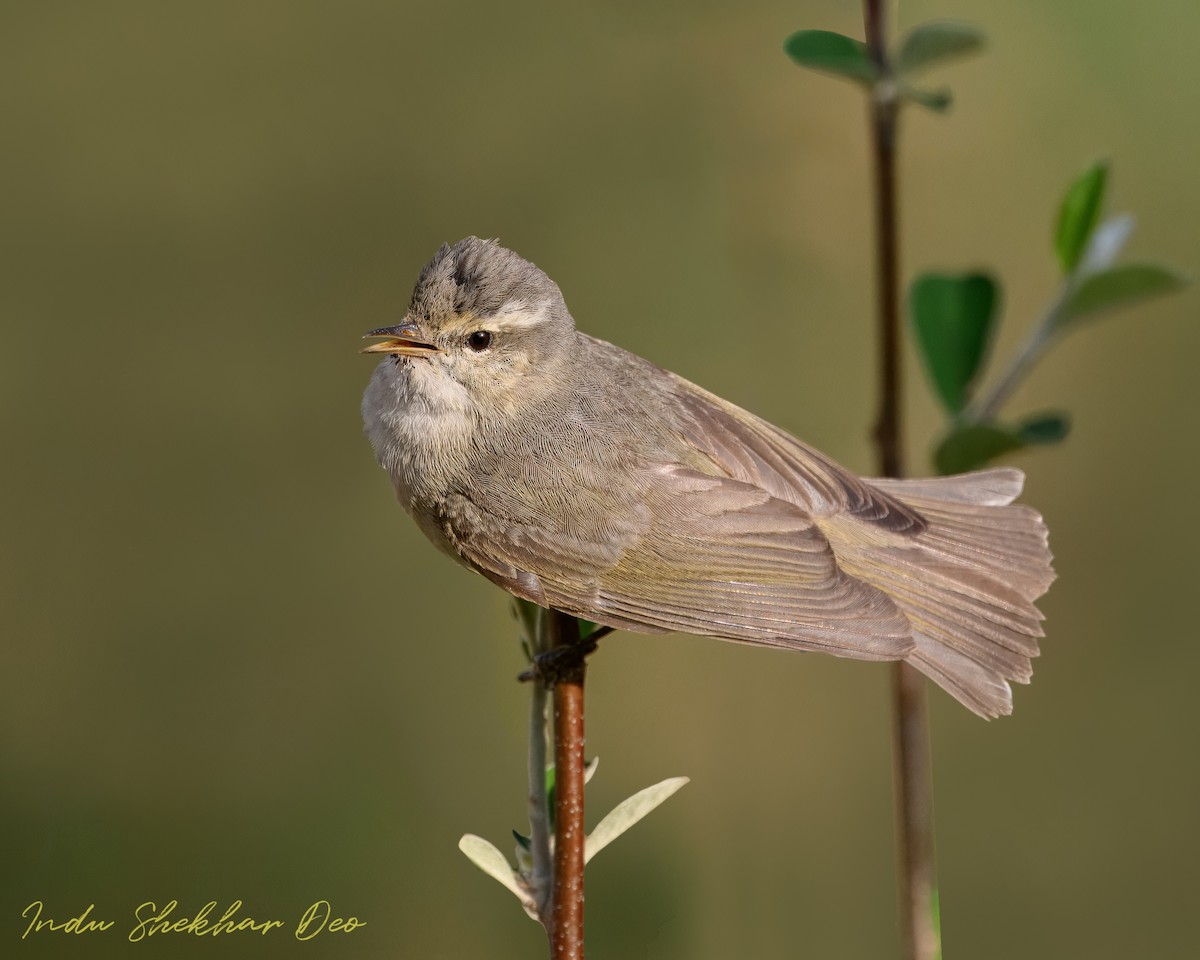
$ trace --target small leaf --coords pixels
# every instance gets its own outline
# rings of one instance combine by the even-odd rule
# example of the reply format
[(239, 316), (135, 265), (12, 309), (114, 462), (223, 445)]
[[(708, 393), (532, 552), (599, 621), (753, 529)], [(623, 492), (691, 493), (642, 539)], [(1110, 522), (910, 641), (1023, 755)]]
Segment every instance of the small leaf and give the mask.
[(960, 275), (925, 274), (917, 278), (910, 291), (909, 307), (918, 344), (937, 393), (945, 406), (953, 414), (964, 409), (973, 382), (989, 346), (997, 299), (997, 285), (987, 274), (973, 273)]
[(995, 424), (970, 424), (953, 429), (939, 444), (934, 455), (935, 466), (938, 473), (944, 475), (963, 473), (982, 467), (995, 458), (1005, 453), (1022, 448), (1027, 444), (1015, 430)]
[(490, 842), (476, 835), (466, 834), (459, 840), (459, 848), (470, 861), (486, 874), (490, 876), (515, 895), (522, 903), (528, 912), (533, 906), (533, 900), (520, 882), (514, 871), (502, 853)]
[(689, 782), (688, 777), (674, 777), (643, 789), (620, 803), (601, 820), (585, 841), (585, 863), (591, 860), (593, 856)]
[(868, 86), (874, 83), (878, 77), (878, 70), (863, 42), (834, 32), (821, 30), (802, 30), (791, 35), (784, 43), (785, 52), (798, 64), (812, 69), (840, 76)]
[(1107, 161), (1098, 161), (1074, 182), (1068, 190), (1060, 207), (1056, 239), (1056, 249), (1064, 274), (1070, 274), (1079, 262), (1099, 215), (1103, 201), (1108, 171)]
[(1066, 414), (1052, 412), (1035, 415), (1024, 419), (1017, 425), (1017, 432), (1021, 440), (1028, 445), (1046, 445), (1060, 442), (1066, 438), (1070, 430), (1070, 420)]
[(520, 846), (514, 847), (514, 853), (516, 861), (516, 873), (522, 878), (523, 882), (528, 882), (525, 878), (531, 877), (533, 873), (533, 858), (531, 850), (526, 850)]
[(590, 783), (598, 768), (599, 760), (597, 755), (585, 764), (584, 779), (585, 784)]
[(941, 88), (937, 90), (925, 90), (905, 85), (902, 89), (902, 97), (935, 112), (941, 113), (947, 111), (952, 102), (952, 94), (948, 88)]
[(1059, 313), (1057, 325), (1060, 329), (1077, 322), (1085, 316), (1124, 306), (1180, 289), (1189, 281), (1186, 276), (1170, 267), (1152, 263), (1134, 263), (1111, 268), (1087, 275), (1076, 286)]
[(1135, 218), (1127, 213), (1110, 218), (1095, 229), (1078, 266), (1078, 270), (1082, 274), (1098, 272), (1112, 266), (1132, 232), (1135, 225)]
[(941, 20), (920, 24), (911, 31), (903, 42), (896, 60), (897, 70), (901, 73), (909, 73), (929, 67), (940, 61), (975, 53), (983, 46), (984, 34), (978, 27), (964, 22)]
[(516, 829), (512, 829), (512, 834), (521, 849), (528, 851), (531, 849), (531, 842), (530, 838), (520, 833)]
[(993, 422), (962, 425), (952, 430), (941, 442), (935, 452), (935, 465), (938, 473), (944, 475), (961, 473), (980, 468), (1001, 455), (1031, 446), (1054, 444), (1064, 439), (1069, 434), (1070, 420), (1064, 413), (1050, 412), (1032, 415), (1014, 426)]

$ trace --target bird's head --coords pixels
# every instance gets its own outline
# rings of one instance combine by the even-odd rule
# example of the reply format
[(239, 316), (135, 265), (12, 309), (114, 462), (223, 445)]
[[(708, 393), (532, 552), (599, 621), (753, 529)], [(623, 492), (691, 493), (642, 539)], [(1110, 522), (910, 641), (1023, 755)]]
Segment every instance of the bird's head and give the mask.
[(549, 381), (574, 342), (574, 324), (556, 284), (537, 267), (496, 242), (469, 237), (452, 246), (443, 245), (421, 271), (403, 322), (371, 331), (366, 336), (386, 338), (365, 348), (362, 352), (388, 355), (379, 375), (402, 379), (408, 393), (432, 405), (476, 405), (498, 411), (512, 411)]

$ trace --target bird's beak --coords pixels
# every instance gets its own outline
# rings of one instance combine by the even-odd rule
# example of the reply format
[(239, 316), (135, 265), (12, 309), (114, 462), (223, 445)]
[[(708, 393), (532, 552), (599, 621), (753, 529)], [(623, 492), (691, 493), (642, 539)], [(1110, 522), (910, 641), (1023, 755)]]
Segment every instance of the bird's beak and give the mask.
[(440, 352), (438, 347), (415, 338), (420, 332), (415, 323), (407, 321), (397, 325), (371, 330), (363, 337), (383, 337), (390, 338), (381, 342), (372, 344), (359, 351), (364, 354), (379, 353), (408, 356), (428, 356)]

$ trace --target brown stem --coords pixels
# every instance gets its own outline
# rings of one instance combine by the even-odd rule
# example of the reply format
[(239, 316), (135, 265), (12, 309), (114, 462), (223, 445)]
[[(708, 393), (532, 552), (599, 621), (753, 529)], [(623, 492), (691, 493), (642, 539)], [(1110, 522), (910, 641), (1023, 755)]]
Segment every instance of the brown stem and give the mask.
[(904, 960), (933, 960), (940, 956), (940, 933), (936, 903), (936, 862), (934, 853), (932, 772), (926, 684), (923, 676), (904, 662), (893, 664), (894, 723), (893, 729), (894, 798), (897, 844), (899, 926)]
[[(897, 104), (894, 97), (877, 92), (871, 98), (871, 118), (875, 204), (875, 225), (879, 354), (879, 405), (874, 435), (878, 450), (880, 473), (885, 476), (898, 477), (903, 473), (900, 409), (901, 389), (900, 377), (898, 239), (896, 189), (896, 134)], [(868, 48), (881, 74), (886, 76), (887, 62), (882, 0), (865, 0), (865, 19)]]
[[(933, 960), (940, 954), (940, 935), (936, 913), (936, 879), (933, 840), (932, 779), (926, 687), (922, 676), (906, 664), (896, 663), (893, 674), (894, 738), (893, 759), (900, 929), (903, 960)], [(883, 0), (864, 0), (864, 22), (867, 47), (882, 79), (872, 91), (871, 120), (875, 208), (880, 398), (874, 434), (880, 475), (898, 477), (903, 474), (901, 407), (898, 225), (896, 179), (897, 100), (890, 76)]]
[(552, 960), (582, 960), (584, 953), (583, 917), (585, 832), (584, 827), (584, 687), (586, 671), (586, 648), (579, 643), (579, 622), (574, 618), (557, 611), (549, 611), (551, 649), (557, 650), (572, 646), (578, 649), (578, 656), (559, 663), (556, 668), (553, 697), (555, 773), (555, 825), (553, 901), (549, 932)]

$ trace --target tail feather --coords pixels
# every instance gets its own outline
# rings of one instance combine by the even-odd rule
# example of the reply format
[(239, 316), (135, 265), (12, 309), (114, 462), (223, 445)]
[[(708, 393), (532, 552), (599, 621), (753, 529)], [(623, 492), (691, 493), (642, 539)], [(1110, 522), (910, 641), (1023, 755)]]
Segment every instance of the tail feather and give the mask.
[(972, 473), (941, 477), (906, 479), (878, 478), (865, 481), (878, 489), (902, 498), (918, 498), (933, 502), (949, 502), (990, 506), (1000, 506), (1012, 503), (1021, 494), (1025, 477), (1020, 470), (1013, 468), (994, 468)]
[(1027, 683), (1032, 675), (1031, 659), (1038, 655), (1042, 615), (1033, 604), (1055, 579), (1042, 516), (1027, 506), (1012, 504), (1021, 491), (1024, 476), (1015, 469), (998, 469), (955, 477), (926, 480), (874, 480), (869, 482), (922, 514), (929, 527), (907, 543), (875, 544), (833, 538), (842, 568), (887, 592), (912, 624), (914, 645), (905, 659), (978, 714), (988, 718), (1012, 712), (1010, 681)]
[(917, 632), (914, 636), (917, 646), (905, 661), (926, 675), (976, 714), (989, 719), (1012, 713), (1012, 695), (1009, 683), (993, 671), (951, 647), (933, 641)]

